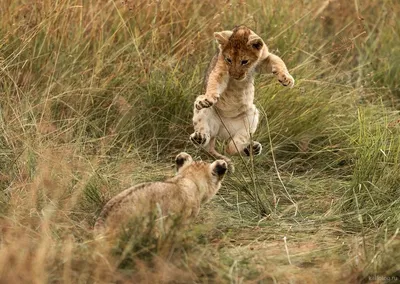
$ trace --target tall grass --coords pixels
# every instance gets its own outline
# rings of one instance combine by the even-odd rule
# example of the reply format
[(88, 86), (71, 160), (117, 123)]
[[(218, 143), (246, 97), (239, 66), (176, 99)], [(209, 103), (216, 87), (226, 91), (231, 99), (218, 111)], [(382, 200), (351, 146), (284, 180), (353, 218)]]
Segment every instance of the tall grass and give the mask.
[[(257, 1), (91, 1), (76, 0), (42, 1), (4, 0), (0, 4), (0, 283), (88, 282), (107, 283), (121, 281), (186, 282), (301, 281), (318, 283), (329, 275), (334, 283), (381, 276), (397, 277), (400, 221), (398, 160), (400, 145), (398, 129), (399, 63), (399, 22), (400, 4), (396, 1)], [(260, 75), (256, 81), (256, 103), (263, 117), (254, 138), (264, 145), (263, 155), (253, 158), (234, 157), (236, 173), (227, 177), (220, 194), (200, 217), (201, 221), (165, 243), (146, 237), (119, 236), (109, 242), (93, 238), (91, 230), (96, 215), (107, 200), (130, 185), (172, 175), (171, 162), (176, 153), (185, 150), (205, 159), (210, 158), (189, 143), (193, 100), (202, 90), (203, 73), (216, 48), (212, 35), (214, 31), (229, 29), (244, 23), (264, 38), (271, 51), (282, 57), (296, 80), (296, 87), (290, 90), (281, 87), (271, 75)], [(288, 248), (292, 264), (288, 267), (286, 252), (273, 253), (283, 235), (288, 236)], [(296, 246), (322, 246), (308, 255)], [(317, 269), (323, 262), (332, 268), (321, 271)], [(265, 249), (271, 252), (271, 258), (263, 258)]]

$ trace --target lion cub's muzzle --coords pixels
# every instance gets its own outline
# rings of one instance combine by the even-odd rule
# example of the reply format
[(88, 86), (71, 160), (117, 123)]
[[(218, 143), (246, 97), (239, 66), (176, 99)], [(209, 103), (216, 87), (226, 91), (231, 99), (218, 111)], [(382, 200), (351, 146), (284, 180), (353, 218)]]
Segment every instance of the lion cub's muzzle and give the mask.
[(246, 78), (246, 73), (244, 74), (239, 75), (235, 76), (232, 76), (233, 79), (237, 81), (244, 81)]
[(245, 73), (247, 72), (239, 71), (233, 71), (229, 72), (230, 77), (237, 81), (241, 81), (245, 79), (247, 74)]

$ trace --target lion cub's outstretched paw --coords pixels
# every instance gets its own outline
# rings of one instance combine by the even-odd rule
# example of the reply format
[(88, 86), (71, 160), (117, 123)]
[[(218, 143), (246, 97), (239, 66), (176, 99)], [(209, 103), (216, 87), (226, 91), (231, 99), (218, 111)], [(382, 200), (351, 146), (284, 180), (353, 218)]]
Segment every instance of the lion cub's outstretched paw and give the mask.
[(287, 73), (276, 73), (277, 78), (280, 83), (284, 86), (289, 86), (291, 89), (294, 85), (295, 81), (294, 79), (290, 74), (286, 72)]
[(250, 144), (243, 150), (246, 155), (249, 156), (250, 156), (251, 152), (254, 156), (259, 155), (260, 155), (262, 151), (262, 147), (261, 143), (254, 141), (253, 144)]
[(206, 134), (202, 133), (196, 131), (190, 135), (190, 139), (194, 144), (199, 145), (204, 147), (204, 146), (208, 145), (208, 144), (210, 140), (210, 136)]
[(200, 110), (204, 108), (208, 108), (212, 106), (212, 105), (216, 103), (216, 102), (217, 101), (212, 98), (208, 97), (204, 95), (199, 95), (201, 96), (198, 96), (195, 102), (195, 106), (197, 110)]

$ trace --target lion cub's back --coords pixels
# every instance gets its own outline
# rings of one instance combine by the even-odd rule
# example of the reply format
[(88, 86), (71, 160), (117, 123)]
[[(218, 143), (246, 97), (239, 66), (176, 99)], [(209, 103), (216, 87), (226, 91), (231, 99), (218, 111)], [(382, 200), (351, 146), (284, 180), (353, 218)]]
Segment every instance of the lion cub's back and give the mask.
[(128, 218), (148, 213), (155, 209), (158, 203), (160, 205), (163, 212), (168, 210), (171, 205), (171, 201), (179, 198), (179, 187), (174, 183), (169, 182), (151, 182), (139, 184), (123, 191), (107, 202), (96, 221), (95, 228), (103, 227), (106, 223), (123, 222), (125, 218)]

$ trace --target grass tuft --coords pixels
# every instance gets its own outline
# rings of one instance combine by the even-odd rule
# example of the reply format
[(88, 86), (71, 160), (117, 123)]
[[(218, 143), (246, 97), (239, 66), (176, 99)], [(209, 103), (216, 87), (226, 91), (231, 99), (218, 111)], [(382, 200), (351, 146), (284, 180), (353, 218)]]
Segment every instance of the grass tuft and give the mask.
[[(344, 1), (240, 1), (185, 1), (111, 0), (89, 1), (74, 0), (44, 1), (5, 0), (0, 2), (0, 221), (0, 282), (11, 283), (38, 282), (92, 283), (133, 282), (176, 283), (204, 282), (213, 283), (293, 283), (399, 282), (400, 221), (399, 180), (399, 58), (400, 3), (392, 0)], [(154, 237), (152, 225), (144, 229), (134, 223), (109, 239), (96, 239), (91, 231), (94, 220), (104, 204), (119, 192), (137, 183), (161, 179), (173, 175), (172, 162), (178, 152), (187, 151), (199, 159), (211, 160), (209, 156), (189, 143), (193, 101), (202, 91), (203, 75), (216, 48), (212, 32), (234, 28), (241, 24), (247, 25), (263, 38), (272, 52), (282, 57), (296, 80), (294, 89), (282, 88), (271, 75), (258, 75), (255, 84), (257, 105), (261, 114), (261, 123), (253, 139), (263, 143), (263, 155), (253, 158), (233, 157), (236, 173), (228, 175), (218, 196), (203, 209), (196, 223), (183, 230), (175, 230), (158, 238)]]

